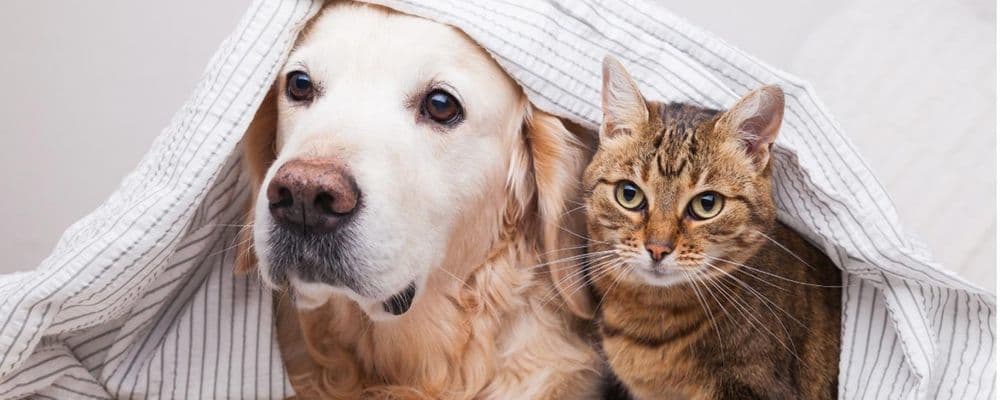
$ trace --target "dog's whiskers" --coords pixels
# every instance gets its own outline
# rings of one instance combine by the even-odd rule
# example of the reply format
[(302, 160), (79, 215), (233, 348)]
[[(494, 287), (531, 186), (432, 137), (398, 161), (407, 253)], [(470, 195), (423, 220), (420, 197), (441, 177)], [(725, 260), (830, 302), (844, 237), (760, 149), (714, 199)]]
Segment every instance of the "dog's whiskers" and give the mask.
[(212, 224), (211, 226), (215, 227), (228, 228), (237, 228), (244, 229), (249, 228), (253, 226), (253, 224)]
[[(232, 242), (232, 244), (212, 253), (208, 254), (206, 258), (214, 257), (225, 253), (242, 246), (246, 246), (245, 252), (249, 253), (253, 251), (253, 239), (254, 238), (250, 237), (245, 239)], [(237, 258), (245, 254), (235, 254)]]

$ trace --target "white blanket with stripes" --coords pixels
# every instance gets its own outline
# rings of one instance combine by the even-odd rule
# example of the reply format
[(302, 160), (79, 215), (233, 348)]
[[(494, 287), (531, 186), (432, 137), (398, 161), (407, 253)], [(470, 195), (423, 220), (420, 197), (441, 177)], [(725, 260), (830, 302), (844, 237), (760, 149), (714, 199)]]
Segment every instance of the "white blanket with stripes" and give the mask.
[[(323, 0), (257, 0), (213, 58), (197, 90), (155, 142), (148, 154), (103, 205), (68, 229), (50, 256), (34, 271), (0, 276), (0, 398), (280, 398), (292, 394), (283, 370), (274, 337), (270, 295), (254, 280), (232, 274), (234, 229), (248, 195), (234, 149), (284, 59), (301, 25), (322, 6)], [(600, 59), (607, 53), (613, 53), (627, 65), (649, 97), (693, 102), (717, 108), (729, 106), (740, 94), (766, 83), (778, 83), (788, 95), (784, 126), (775, 150), (775, 192), (780, 219), (815, 241), (845, 272), (840, 391), (842, 399), (992, 398), (995, 389), (994, 346), (995, 297), (939, 267), (921, 244), (903, 230), (885, 191), (806, 83), (762, 63), (657, 7), (640, 1), (618, 4), (596, 1), (440, 0), (377, 0), (389, 7), (457, 26), (489, 50), (539, 107), (593, 129), (599, 120)]]

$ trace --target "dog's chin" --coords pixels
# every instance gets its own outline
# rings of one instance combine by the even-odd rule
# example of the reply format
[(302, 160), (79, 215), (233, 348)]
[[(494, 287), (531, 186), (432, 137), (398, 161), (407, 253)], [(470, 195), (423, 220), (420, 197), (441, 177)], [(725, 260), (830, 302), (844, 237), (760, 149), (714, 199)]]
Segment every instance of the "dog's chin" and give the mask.
[(375, 299), (357, 294), (354, 290), (344, 287), (336, 287), (324, 283), (303, 281), (293, 275), (289, 280), (294, 292), (294, 298), (297, 309), (310, 310), (325, 305), (333, 296), (344, 296), (356, 303), (363, 312), (373, 321), (388, 321), (402, 316), (412, 308), (418, 293), (418, 285), (416, 280), (412, 281), (403, 289), (387, 297)]

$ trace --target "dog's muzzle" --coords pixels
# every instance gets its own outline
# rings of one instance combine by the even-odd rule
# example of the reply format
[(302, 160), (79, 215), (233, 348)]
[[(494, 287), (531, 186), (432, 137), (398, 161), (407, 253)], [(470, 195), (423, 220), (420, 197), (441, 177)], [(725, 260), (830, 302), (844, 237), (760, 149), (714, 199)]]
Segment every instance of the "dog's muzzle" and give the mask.
[(353, 177), (343, 163), (333, 158), (292, 159), (283, 164), (275, 173), (265, 189), (268, 208), (274, 226), (270, 230), (267, 243), (271, 279), (275, 282), (285, 282), (288, 273), (293, 273), (302, 281), (323, 283), (336, 287), (347, 287), (362, 295), (368, 295), (375, 290), (363, 276), (364, 262), (355, 249), (352, 220), (359, 214), (362, 204), (361, 192)]

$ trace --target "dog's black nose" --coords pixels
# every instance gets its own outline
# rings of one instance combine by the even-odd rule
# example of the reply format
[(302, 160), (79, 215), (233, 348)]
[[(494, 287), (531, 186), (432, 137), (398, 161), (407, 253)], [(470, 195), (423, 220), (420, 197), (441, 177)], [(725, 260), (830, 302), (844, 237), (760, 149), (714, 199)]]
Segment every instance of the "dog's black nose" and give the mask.
[(276, 222), (292, 229), (299, 229), (311, 233), (326, 233), (335, 230), (342, 221), (356, 210), (360, 197), (360, 193), (354, 180), (341, 163), (330, 159), (297, 159), (285, 163), (277, 172), (270, 182), (266, 193), (272, 215)]

